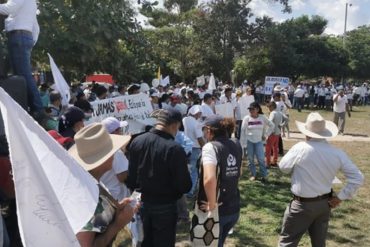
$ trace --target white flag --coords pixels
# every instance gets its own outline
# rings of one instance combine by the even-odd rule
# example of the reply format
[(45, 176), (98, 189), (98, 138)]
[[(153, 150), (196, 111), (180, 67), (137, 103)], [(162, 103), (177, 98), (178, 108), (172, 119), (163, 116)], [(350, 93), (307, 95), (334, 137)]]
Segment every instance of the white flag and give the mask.
[(208, 89), (209, 90), (215, 90), (217, 89), (214, 75), (213, 74), (212, 72), (209, 80)]
[(160, 80), (160, 85), (164, 87), (165, 87), (170, 84), (170, 80), (169, 76), (164, 77), (166, 78)]
[(4, 90), (0, 87), (0, 108), (4, 121), (5, 131), (9, 145), (10, 156), (13, 172), (17, 204), (17, 214), (20, 233), (24, 246), (51, 246), (55, 247), (80, 246), (75, 235), (90, 220), (94, 213), (98, 200), (99, 190), (93, 177), (82, 168), (72, 157), (13, 100)]
[(48, 53), (51, 68), (53, 77), (54, 78), (55, 86), (54, 88), (61, 94), (62, 98), (62, 105), (67, 107), (71, 97), (70, 94), (70, 90), (69, 86), (58, 68), (50, 54)]

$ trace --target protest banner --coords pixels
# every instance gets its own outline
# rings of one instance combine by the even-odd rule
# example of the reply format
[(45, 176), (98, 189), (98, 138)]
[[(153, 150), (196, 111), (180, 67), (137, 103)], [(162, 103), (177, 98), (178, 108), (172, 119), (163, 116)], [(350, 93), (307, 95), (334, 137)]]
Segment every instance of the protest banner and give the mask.
[(129, 123), (128, 128), (125, 132), (132, 134), (135, 134), (143, 131), (146, 125), (154, 125), (155, 121), (149, 116), (153, 110), (148, 94), (141, 93), (140, 94), (130, 95), (111, 98), (99, 101), (91, 102), (91, 105), (93, 109), (93, 113), (91, 118), (84, 123), (88, 124), (94, 122), (100, 122), (104, 119), (108, 117), (114, 117), (121, 121), (126, 121)]
[(224, 117), (230, 118), (234, 118), (234, 112), (232, 103), (225, 103), (223, 104), (219, 104), (215, 105), (215, 108), (216, 114), (220, 115)]
[(0, 87), (0, 108), (3, 118), (9, 149), (16, 195), (18, 224), (22, 241), (24, 246), (53, 246), (57, 247), (72, 246), (80, 246), (75, 234), (83, 228), (94, 214), (98, 201), (99, 190), (97, 185), (97, 181), (74, 160), (61, 145), (56, 142), (45, 130), (32, 119), (30, 115), (17, 104), (4, 90)]
[(285, 77), (277, 77), (267, 76), (265, 77), (264, 94), (267, 95), (272, 95), (273, 91), (274, 85), (278, 83), (282, 88), (284, 88), (288, 86), (289, 82), (289, 78)]

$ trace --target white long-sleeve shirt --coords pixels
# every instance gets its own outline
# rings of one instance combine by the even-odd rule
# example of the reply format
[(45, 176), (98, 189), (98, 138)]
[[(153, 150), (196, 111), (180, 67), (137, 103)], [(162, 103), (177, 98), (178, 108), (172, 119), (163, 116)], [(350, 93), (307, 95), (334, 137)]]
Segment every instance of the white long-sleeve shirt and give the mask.
[(261, 142), (263, 136), (268, 136), (273, 132), (274, 128), (274, 124), (262, 114), (261, 114), (256, 118), (254, 118), (248, 115), (244, 117), (242, 124), (241, 131), (240, 142), (243, 147), (247, 146), (247, 141), (253, 142), (254, 143)]
[(34, 42), (36, 43), (40, 31), (36, 16), (37, 6), (35, 0), (8, 0), (7, 3), (0, 4), (0, 14), (8, 16), (5, 20), (5, 29), (7, 33), (14, 30), (23, 30), (32, 32)]
[(291, 180), (291, 190), (293, 194), (301, 197), (310, 198), (329, 193), (332, 187), (332, 183), (338, 171), (342, 171), (346, 178), (346, 184), (341, 191), (337, 195), (339, 199), (344, 200), (352, 198), (357, 190), (363, 183), (364, 177), (360, 171), (344, 152), (332, 146), (324, 139), (311, 139), (313, 140), (298, 143), (292, 147), (279, 163), (280, 170), (285, 173), (292, 173)]

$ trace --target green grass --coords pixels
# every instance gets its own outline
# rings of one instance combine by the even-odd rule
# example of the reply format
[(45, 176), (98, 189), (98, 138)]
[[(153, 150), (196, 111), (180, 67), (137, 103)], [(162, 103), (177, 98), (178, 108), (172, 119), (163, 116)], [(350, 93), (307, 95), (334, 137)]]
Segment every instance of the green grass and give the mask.
[[(263, 184), (258, 181), (249, 181), (249, 172), (244, 162), (242, 176), (240, 180), (241, 202), (241, 215), (239, 221), (234, 228), (234, 233), (228, 237), (226, 246), (235, 246), (268, 247), (277, 246), (278, 238), (281, 227), (281, 223), (284, 211), (291, 198), (290, 189), (290, 177), (281, 173), (278, 169), (270, 169), (268, 184)], [(365, 184), (360, 189), (357, 196), (353, 199), (349, 201), (344, 201), (339, 207), (332, 211), (327, 241), (327, 247), (370, 246), (370, 188), (368, 183), (365, 179)], [(332, 144), (342, 149), (350, 156), (352, 160), (360, 169), (366, 177), (370, 177), (369, 155), (370, 147), (370, 142), (337, 142)], [(370, 107), (355, 108), (351, 119), (347, 118), (346, 133), (352, 133), (356, 135), (370, 135), (370, 129), (369, 119), (370, 113)], [(180, 244), (177, 246), (189, 246), (188, 241), (187, 243), (189, 224), (181, 224), (178, 228), (177, 240)], [(306, 110), (298, 114), (296, 110), (291, 110), (291, 130), (297, 131), (293, 120), (305, 121), (307, 114), (310, 112)], [(311, 246), (309, 238), (305, 235), (301, 241), (299, 246)], [(333, 116), (333, 112), (319, 111), (326, 119), (331, 120)], [(284, 145), (285, 150), (289, 149), (296, 142), (292, 141), (286, 141)], [(120, 234), (119, 241), (127, 238), (127, 234)], [(344, 183), (346, 181), (340, 173), (338, 176)], [(333, 189), (338, 192), (342, 186), (337, 186)], [(119, 246), (128, 246), (126, 242)]]

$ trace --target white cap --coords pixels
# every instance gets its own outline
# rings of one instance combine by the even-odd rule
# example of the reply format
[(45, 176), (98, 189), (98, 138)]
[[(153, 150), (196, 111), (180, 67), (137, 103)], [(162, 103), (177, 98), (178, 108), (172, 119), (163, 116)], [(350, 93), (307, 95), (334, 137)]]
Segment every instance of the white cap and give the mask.
[(127, 121), (119, 121), (117, 118), (113, 117), (107, 117), (101, 122), (105, 127), (110, 134), (112, 133), (119, 128), (125, 127), (129, 124), (128, 123)]
[(188, 114), (195, 115), (200, 112), (202, 112), (201, 106), (199, 105), (194, 105), (189, 109)]

